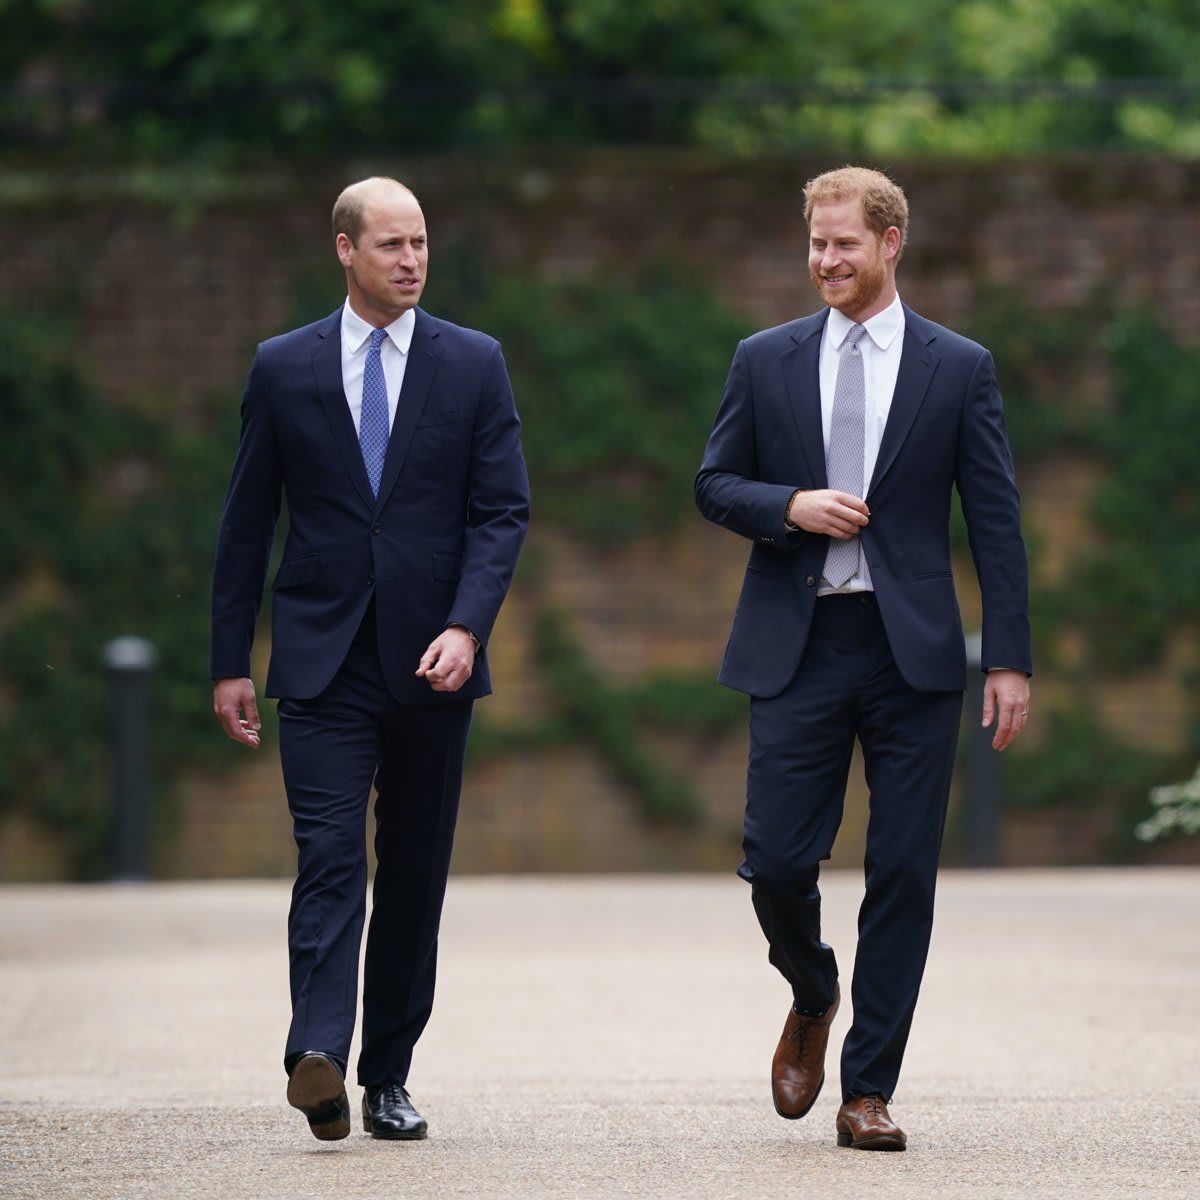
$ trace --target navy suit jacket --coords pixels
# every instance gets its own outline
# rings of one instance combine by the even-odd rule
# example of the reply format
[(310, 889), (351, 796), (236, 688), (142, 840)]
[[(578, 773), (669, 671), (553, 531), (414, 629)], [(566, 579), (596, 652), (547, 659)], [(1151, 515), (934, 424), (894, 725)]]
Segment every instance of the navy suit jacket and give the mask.
[(213, 588), (211, 677), (249, 677), (250, 655), (282, 495), (286, 496), (290, 526), (281, 564), (272, 585), (272, 653), (266, 695), (302, 699), (314, 697), (329, 684), (344, 658), (374, 595), (381, 665), (389, 688), (401, 703), (433, 703), (484, 696), (491, 691), (486, 651), (478, 656), (472, 676), (458, 693), (436, 693), (413, 673), (430, 642), (451, 623), (466, 626), (486, 645), (510, 582), (529, 518), (529, 489), (513, 397), (500, 347), (493, 338), (432, 317), (419, 308), (377, 498), (373, 497), (342, 385), (340, 308), (322, 321), (261, 343), (249, 372), (242, 404), (241, 436), (218, 536)]
[[(962, 690), (966, 679), (964, 638), (951, 570), (949, 521), (952, 486), (959, 490), (983, 601), (982, 666), (1032, 671), (1026, 553), (1020, 530), (1019, 501), (992, 357), (983, 347), (906, 309), (899, 375), (875, 467), (865, 498), (872, 517), (860, 537), (892, 653), (904, 678), (915, 690)], [(695, 487), (697, 505), (706, 518), (753, 541), (732, 629), (719, 678), (722, 683), (760, 698), (779, 695), (793, 677), (804, 652), (829, 539), (826, 535), (789, 531), (783, 522), (787, 503), (794, 490), (827, 488), (819, 383), (819, 352), (828, 310), (756, 334), (738, 345)]]

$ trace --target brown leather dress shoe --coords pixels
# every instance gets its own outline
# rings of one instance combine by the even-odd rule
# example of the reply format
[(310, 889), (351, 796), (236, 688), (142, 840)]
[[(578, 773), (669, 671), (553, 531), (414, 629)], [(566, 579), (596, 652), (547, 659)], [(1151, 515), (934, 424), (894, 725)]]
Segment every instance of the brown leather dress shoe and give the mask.
[(839, 1146), (865, 1150), (890, 1151), (902, 1151), (906, 1149), (906, 1135), (891, 1119), (882, 1095), (855, 1096), (842, 1105), (836, 1118), (837, 1142)]
[(775, 1109), (780, 1116), (790, 1120), (799, 1119), (807, 1114), (817, 1099), (825, 1079), (825, 1057), (830, 1027), (840, 1004), (840, 986), (835, 984), (834, 998), (827, 1011), (821, 1017), (807, 1017), (790, 1010), (772, 1062), (772, 1096)]

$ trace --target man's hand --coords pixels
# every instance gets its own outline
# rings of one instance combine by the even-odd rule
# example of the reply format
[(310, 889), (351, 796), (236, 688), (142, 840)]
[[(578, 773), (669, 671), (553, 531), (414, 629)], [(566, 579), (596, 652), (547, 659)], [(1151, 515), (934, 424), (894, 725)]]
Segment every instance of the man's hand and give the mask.
[(797, 492), (787, 514), (790, 522), (805, 531), (832, 536), (841, 540), (848, 540), (858, 534), (869, 522), (869, 510), (863, 500), (850, 494), (834, 490), (825, 489)]
[(430, 645), (421, 659), (415, 674), (426, 679), (435, 692), (456, 692), (465, 684), (472, 674), (475, 657), (474, 641), (464, 628), (452, 627), (443, 631)]
[(1026, 724), (1029, 707), (1029, 680), (1023, 671), (1003, 669), (995, 669), (987, 673), (984, 692), (982, 726), (987, 729), (996, 717), (996, 730), (992, 744), (994, 749), (1002, 751), (1016, 739)]
[(255, 749), (259, 748), (261, 723), (257, 709), (253, 681), (248, 678), (228, 678), (216, 681), (214, 688), (214, 710), (228, 736), (235, 741)]

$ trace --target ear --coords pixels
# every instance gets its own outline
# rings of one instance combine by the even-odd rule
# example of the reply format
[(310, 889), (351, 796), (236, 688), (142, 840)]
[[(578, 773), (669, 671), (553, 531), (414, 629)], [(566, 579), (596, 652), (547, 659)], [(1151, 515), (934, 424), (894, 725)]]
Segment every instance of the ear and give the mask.
[(889, 261), (894, 260), (899, 252), (901, 243), (901, 235), (899, 229), (895, 226), (889, 226), (884, 232), (882, 236), (885, 258)]
[(339, 261), (343, 267), (350, 267), (352, 259), (353, 244), (345, 233), (338, 233), (336, 240), (336, 250)]

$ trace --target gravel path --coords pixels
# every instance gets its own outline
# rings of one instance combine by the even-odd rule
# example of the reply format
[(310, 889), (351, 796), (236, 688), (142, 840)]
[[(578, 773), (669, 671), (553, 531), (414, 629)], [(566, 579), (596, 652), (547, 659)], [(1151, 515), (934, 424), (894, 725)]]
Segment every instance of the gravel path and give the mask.
[[(728, 877), (453, 879), (444, 922), (438, 1002), (409, 1083), (432, 1129), (426, 1143), (377, 1143), (356, 1131), (343, 1143), (319, 1144), (286, 1102), (279, 1058), (286, 1022), (285, 885), (256, 883), (0, 889), (0, 1120), (0, 1197), (77, 1200), (471, 1197), (734, 1197), (915, 1198), (1200, 1196), (1200, 870), (948, 873), (942, 877), (931, 961), (893, 1114), (910, 1135), (907, 1154), (873, 1155), (835, 1147), (836, 1082), (804, 1121), (786, 1124), (772, 1113), (767, 1086), (768, 1063), (787, 1007), (785, 988), (768, 965), (745, 885)], [(849, 975), (860, 877), (842, 872), (826, 876), (826, 932)], [(835, 1046), (849, 1021), (847, 1004), (834, 1025)]]

